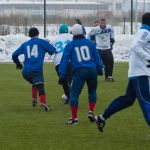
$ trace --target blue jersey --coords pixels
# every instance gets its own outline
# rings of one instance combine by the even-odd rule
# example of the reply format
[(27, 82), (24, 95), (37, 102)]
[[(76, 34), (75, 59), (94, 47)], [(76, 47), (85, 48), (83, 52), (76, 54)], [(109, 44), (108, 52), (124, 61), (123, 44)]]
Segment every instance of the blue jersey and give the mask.
[(24, 43), (13, 53), (12, 58), (13, 60), (16, 64), (21, 62), (19, 61), (18, 57), (19, 55), (24, 54), (24, 59), (25, 57), (24, 63), (24, 67), (22, 72), (25, 73), (31, 72), (34, 71), (43, 72), (43, 63), (45, 55), (46, 51), (47, 52), (51, 55), (54, 54), (55, 50), (55, 48), (46, 41), (42, 39), (38, 38), (31, 38), (30, 40)]
[(90, 40), (83, 38), (81, 39), (76, 39), (69, 43), (65, 48), (63, 56), (60, 64), (60, 68), (59, 73), (60, 71), (61, 76), (65, 76), (67, 71), (67, 67), (70, 62), (71, 62), (73, 70), (77, 68), (96, 68), (97, 70), (101, 70), (103, 68), (103, 64), (95, 45)]

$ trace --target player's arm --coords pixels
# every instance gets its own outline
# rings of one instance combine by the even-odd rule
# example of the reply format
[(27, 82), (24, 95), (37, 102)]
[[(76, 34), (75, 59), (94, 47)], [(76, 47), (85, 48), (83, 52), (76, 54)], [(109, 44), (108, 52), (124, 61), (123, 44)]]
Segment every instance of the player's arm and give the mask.
[(72, 44), (70, 43), (68, 44), (67, 44), (64, 50), (64, 52), (60, 63), (59, 68), (60, 77), (66, 78), (65, 77), (67, 72), (68, 64), (69, 66), (69, 61), (71, 57), (72, 49)]
[(55, 58), (56, 54), (56, 52), (55, 41), (56, 40), (53, 39), (49, 40), (49, 44), (50, 44), (55, 48), (54, 52), (50, 57), (50, 58), (52, 61), (53, 62)]
[(93, 43), (94, 56), (95, 64), (96, 62), (97, 71), (99, 75), (103, 75), (103, 64), (100, 56), (97, 49), (96, 48), (96, 47)]
[(111, 49), (113, 49), (113, 46), (115, 42), (114, 33), (114, 29), (112, 27), (110, 37)]
[(47, 41), (43, 40), (43, 42), (41, 42), (42, 46), (45, 50), (47, 52), (51, 55), (53, 55), (55, 53), (56, 49)]
[(22, 69), (23, 67), (18, 57), (19, 57), (19, 55), (23, 54), (23, 45), (22, 45), (15, 51), (14, 52), (12, 55), (12, 59), (15, 64), (16, 64), (16, 68), (18, 69)]
[(131, 53), (133, 51), (141, 58), (147, 62), (149, 59), (150, 61), (150, 52), (146, 51), (145, 47), (150, 41), (150, 33), (149, 35), (148, 31), (146, 31), (142, 32), (144, 31), (140, 32), (139, 33), (137, 36), (137, 37), (134, 42), (131, 48)]
[(91, 40), (91, 32), (92, 31), (88, 32), (87, 37), (87, 39)]

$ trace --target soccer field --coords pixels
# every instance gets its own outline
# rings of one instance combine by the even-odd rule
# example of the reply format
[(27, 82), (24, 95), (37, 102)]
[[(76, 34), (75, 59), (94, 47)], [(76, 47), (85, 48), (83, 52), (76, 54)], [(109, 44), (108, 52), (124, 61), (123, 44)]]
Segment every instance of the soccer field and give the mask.
[[(68, 126), (64, 124), (70, 116), (69, 105), (64, 105), (61, 101), (61, 97), (63, 93), (62, 88), (57, 83), (58, 78), (53, 65), (44, 64), (44, 70), (47, 100), (48, 105), (52, 108), (52, 112), (41, 112), (40, 105), (35, 109), (32, 108), (31, 103), (31, 88), (29, 84), (23, 80), (20, 71), (15, 69), (15, 65), (9, 64), (0, 64), (0, 128), (0, 150), (150, 150), (150, 131), (148, 126), (147, 126), (137, 102), (132, 107), (114, 115), (107, 123), (103, 133), (99, 132), (95, 123), (90, 123), (87, 117), (88, 111), (87, 91), (87, 87), (85, 86), (81, 94), (79, 102), (79, 113), (78, 115), (80, 123), (79, 125)], [(127, 85), (127, 75), (128, 63), (117, 63), (115, 66), (114, 73), (115, 83), (109, 83), (104, 81), (104, 77), (99, 77), (99, 83), (97, 91), (98, 95), (97, 105), (95, 111), (95, 115), (100, 114), (113, 98), (121, 94), (123, 94)]]

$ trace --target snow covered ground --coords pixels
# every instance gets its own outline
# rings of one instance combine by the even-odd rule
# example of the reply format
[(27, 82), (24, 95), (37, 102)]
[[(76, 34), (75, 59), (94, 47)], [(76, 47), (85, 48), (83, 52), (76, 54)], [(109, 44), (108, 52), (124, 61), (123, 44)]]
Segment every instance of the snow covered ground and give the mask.
[[(11, 57), (13, 51), (17, 49), (20, 45), (21, 44), (29, 39), (29, 38), (22, 34), (17, 34), (19, 35), (14, 35), (0, 36), (0, 62), (12, 62)], [(116, 35), (115, 37), (116, 43), (114, 44), (114, 48), (113, 52), (115, 61), (128, 61), (128, 52), (130, 48), (134, 35)], [(47, 55), (45, 61), (49, 61), (50, 57), (48, 56)], [(22, 56), (21, 59), (23, 58)], [(50, 38), (52, 38), (51, 36)]]

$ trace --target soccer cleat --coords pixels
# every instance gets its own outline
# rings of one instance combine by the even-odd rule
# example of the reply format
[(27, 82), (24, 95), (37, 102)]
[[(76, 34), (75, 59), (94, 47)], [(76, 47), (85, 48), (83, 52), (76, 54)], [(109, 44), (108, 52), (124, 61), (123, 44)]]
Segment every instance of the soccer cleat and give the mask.
[(100, 132), (103, 132), (103, 129), (105, 125), (105, 121), (100, 117), (102, 116), (95, 116), (95, 121)]
[(35, 107), (37, 106), (37, 101), (35, 100), (32, 101), (32, 106)]
[(75, 124), (79, 124), (78, 119), (79, 118), (74, 119), (70, 118), (69, 119), (66, 123), (66, 124), (71, 125)]
[(114, 80), (112, 76), (109, 76), (108, 79), (108, 81), (113, 82)]
[(43, 112), (45, 112), (50, 111), (50, 108), (45, 104), (41, 104), (41, 108)]
[(90, 122), (95, 122), (95, 117), (93, 112), (91, 111), (89, 111), (88, 116)]
[(108, 76), (110, 77), (105, 78), (105, 81), (112, 82), (114, 82), (114, 80), (112, 76)]

